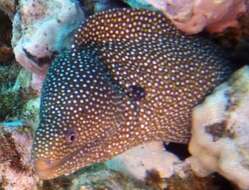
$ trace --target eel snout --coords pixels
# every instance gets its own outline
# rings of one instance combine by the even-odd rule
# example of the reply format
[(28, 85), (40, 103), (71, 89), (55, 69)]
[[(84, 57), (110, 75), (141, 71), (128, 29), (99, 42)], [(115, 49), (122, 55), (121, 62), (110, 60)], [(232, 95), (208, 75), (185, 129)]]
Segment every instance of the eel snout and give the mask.
[(54, 173), (53, 171), (56, 165), (57, 165), (57, 161), (46, 160), (42, 159), (36, 159), (34, 162), (34, 167), (39, 177), (39, 178), (44, 180), (53, 178)]

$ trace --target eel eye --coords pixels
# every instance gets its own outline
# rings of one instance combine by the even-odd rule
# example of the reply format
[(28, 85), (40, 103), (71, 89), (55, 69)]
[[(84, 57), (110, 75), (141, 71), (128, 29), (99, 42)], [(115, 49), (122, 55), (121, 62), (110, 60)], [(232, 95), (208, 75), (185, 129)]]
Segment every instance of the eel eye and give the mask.
[(73, 143), (76, 139), (76, 135), (77, 137), (75, 129), (71, 128), (70, 128), (65, 132), (66, 140), (68, 143)]
[(145, 98), (146, 94), (146, 92), (144, 88), (139, 85), (132, 85), (128, 87), (128, 96), (134, 100), (136, 101), (140, 101), (141, 99)]

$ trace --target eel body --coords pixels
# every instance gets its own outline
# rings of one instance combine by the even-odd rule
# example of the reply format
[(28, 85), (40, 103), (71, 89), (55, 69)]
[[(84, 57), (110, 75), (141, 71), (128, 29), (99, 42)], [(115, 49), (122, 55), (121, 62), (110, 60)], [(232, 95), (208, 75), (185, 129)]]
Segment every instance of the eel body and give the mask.
[(39, 127), (36, 132), (33, 148), (33, 154), (36, 169), (41, 178), (46, 179), (54, 178), (61, 175), (72, 173), (78, 169), (94, 163), (105, 161), (122, 152), (132, 147), (142, 143), (155, 140), (182, 143), (187, 143), (190, 137), (191, 119), (192, 108), (203, 100), (206, 95), (211, 92), (214, 88), (228, 77), (231, 71), (228, 60), (222, 51), (211, 42), (203, 38), (186, 36), (180, 32), (160, 13), (144, 10), (136, 10), (123, 9), (119, 10), (111, 10), (94, 15), (76, 31), (72, 48), (65, 51), (58, 56), (49, 69), (42, 90)]

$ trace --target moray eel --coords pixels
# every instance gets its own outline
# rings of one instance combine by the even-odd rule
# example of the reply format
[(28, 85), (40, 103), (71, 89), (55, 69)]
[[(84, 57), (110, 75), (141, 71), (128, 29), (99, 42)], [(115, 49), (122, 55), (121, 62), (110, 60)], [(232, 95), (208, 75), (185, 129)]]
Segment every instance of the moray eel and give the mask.
[(114, 156), (123, 152), (136, 145), (154, 140), (181, 143), (187, 143), (190, 137), (191, 117), (191, 110), (196, 105), (219, 84), (228, 77), (231, 71), (228, 60), (222, 51), (211, 42), (203, 38), (186, 36), (175, 28), (162, 14), (146, 10), (116, 9), (99, 13), (89, 18), (75, 33), (73, 45), (70, 49), (66, 50), (57, 57), (50, 67), (42, 89), (39, 126), (36, 132), (33, 148), (33, 155), (35, 168), (41, 179), (50, 179), (65, 174), (69, 174), (85, 166), (110, 159)]

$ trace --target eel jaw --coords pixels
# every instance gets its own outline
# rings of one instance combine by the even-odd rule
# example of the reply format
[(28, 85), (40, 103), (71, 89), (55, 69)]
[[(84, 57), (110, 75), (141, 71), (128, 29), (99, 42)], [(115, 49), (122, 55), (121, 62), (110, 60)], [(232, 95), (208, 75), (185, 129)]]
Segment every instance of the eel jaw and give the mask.
[(34, 168), (40, 179), (45, 180), (56, 178), (63, 175), (69, 175), (73, 173), (81, 168), (85, 167), (88, 165), (93, 164), (90, 162), (86, 163), (84, 159), (83, 159), (79, 162), (73, 167), (65, 169), (62, 169), (62, 166), (68, 166), (68, 161), (71, 160), (72, 157), (76, 156), (81, 155), (80, 152), (81, 149), (79, 149), (60, 159), (56, 160), (51, 160), (48, 158), (40, 158), (34, 157)]
[(40, 179), (45, 180), (47, 180), (57, 177), (57, 175), (55, 171), (58, 166), (60, 162), (61, 161), (54, 161), (42, 159), (38, 159), (34, 161), (34, 166), (35, 170), (38, 175)]

